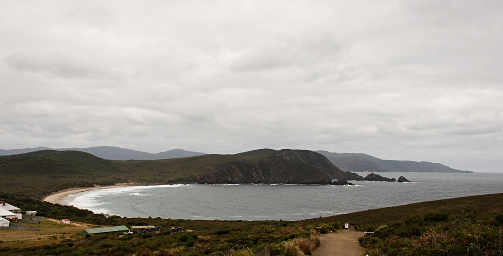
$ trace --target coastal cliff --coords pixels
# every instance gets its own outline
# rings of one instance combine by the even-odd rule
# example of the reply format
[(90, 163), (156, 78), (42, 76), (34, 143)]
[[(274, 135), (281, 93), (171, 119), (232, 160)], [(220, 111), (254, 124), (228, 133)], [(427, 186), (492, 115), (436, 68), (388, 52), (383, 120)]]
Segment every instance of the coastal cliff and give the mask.
[(271, 184), (275, 183), (294, 184), (328, 184), (335, 180), (340, 181), (345, 181), (353, 179), (359, 179), (358, 175), (340, 170), (321, 154), (312, 151), (304, 150), (293, 150), (287, 149), (278, 151), (269, 149), (263, 149), (237, 154), (232, 160), (213, 166), (210, 173), (196, 177), (196, 182), (201, 183), (260, 183)]

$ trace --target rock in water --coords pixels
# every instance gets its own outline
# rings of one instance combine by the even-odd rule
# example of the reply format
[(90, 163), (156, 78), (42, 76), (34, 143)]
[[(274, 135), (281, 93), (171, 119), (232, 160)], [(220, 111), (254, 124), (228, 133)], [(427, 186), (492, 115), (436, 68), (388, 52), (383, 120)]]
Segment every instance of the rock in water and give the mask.
[(397, 181), (400, 182), (411, 182), (403, 176), (400, 176)]
[(393, 178), (389, 178), (373, 173), (371, 173), (366, 176), (365, 176), (364, 180), (367, 181), (381, 181), (390, 182), (394, 182), (397, 180)]
[(354, 184), (347, 181), (348, 180), (340, 179), (342, 180), (336, 179), (332, 179), (329, 184), (332, 185), (354, 185)]

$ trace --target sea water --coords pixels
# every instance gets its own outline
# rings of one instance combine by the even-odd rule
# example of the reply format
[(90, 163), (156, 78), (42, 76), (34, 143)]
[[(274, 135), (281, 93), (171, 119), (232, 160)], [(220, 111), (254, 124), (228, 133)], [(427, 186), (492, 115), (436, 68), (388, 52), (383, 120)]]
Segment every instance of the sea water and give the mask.
[(102, 189), (72, 195), (65, 199), (67, 204), (101, 213), (132, 217), (156, 217), (180, 219), (258, 220), (294, 220), (319, 217), (418, 202), (474, 195), (503, 192), (503, 174), (489, 173), (407, 173), (388, 172), (380, 174), (389, 177), (404, 176), (413, 182), (408, 183), (370, 182), (354, 182), (355, 186), (315, 185), (248, 184), (244, 185), (227, 184), (219, 185), (185, 184), (149, 186), (137, 186)]

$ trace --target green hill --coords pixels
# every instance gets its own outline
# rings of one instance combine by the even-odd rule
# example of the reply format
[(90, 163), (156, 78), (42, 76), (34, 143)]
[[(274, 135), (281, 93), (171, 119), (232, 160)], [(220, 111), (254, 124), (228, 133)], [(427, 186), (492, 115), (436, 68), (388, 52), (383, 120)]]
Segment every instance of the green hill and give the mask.
[(76, 187), (91, 186), (95, 184), (106, 185), (126, 181), (121, 173), (119, 167), (116, 163), (96, 157), (87, 153), (72, 151), (59, 151), (45, 150), (30, 153), (0, 157), (0, 184), (3, 192), (23, 194), (38, 198), (51, 192), (71, 187)]
[(52, 192), (66, 188), (99, 185), (107, 185), (124, 182), (143, 184), (196, 183), (269, 183), (326, 184), (335, 179), (342, 181), (350, 179), (362, 179), (358, 175), (342, 171), (331, 163), (328, 159), (318, 153), (305, 150), (278, 150), (262, 149), (231, 155), (205, 155), (193, 157), (161, 160), (131, 160), (127, 161), (111, 160), (105, 160), (87, 153), (76, 151), (62, 151), (46, 150), (17, 155), (4, 156), (0, 157), (0, 184), (5, 192), (23, 194), (38, 198)]
[(20, 154), (45, 150), (74, 151), (86, 152), (98, 157), (109, 160), (152, 160), (167, 159), (189, 157), (202, 155), (205, 153), (189, 151), (181, 149), (173, 149), (157, 153), (151, 153), (119, 147), (109, 146), (96, 146), (98, 147), (76, 148), (78, 147), (68, 148), (53, 148), (41, 147), (31, 148), (9, 149), (6, 150), (0, 149), (0, 156)]
[(102, 159), (87, 153), (75, 151), (63, 151), (46, 150), (22, 154), (0, 157), (0, 168), (2, 175), (60, 175), (64, 174), (69, 175), (88, 174), (108, 172), (116, 170), (116, 166), (113, 162)]

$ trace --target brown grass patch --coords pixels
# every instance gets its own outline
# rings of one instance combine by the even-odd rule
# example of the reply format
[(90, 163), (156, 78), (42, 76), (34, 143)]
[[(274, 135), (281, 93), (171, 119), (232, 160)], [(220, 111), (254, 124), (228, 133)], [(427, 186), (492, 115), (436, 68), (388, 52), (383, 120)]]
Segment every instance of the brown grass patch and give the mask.
[(284, 242), (285, 254), (287, 256), (300, 256), (311, 255), (311, 252), (315, 249), (320, 246), (319, 232), (312, 230), (309, 238), (299, 238), (291, 240)]
[(14, 247), (21, 248), (45, 245), (58, 243), (66, 239), (73, 239), (76, 234), (80, 232), (85, 228), (81, 224), (71, 225), (67, 225), (59, 224), (57, 221), (49, 219), (44, 219), (38, 224), (25, 224), (28, 226), (38, 228), (38, 230), (24, 230), (4, 229), (0, 229), (0, 248), (8, 247), (12, 248)]

